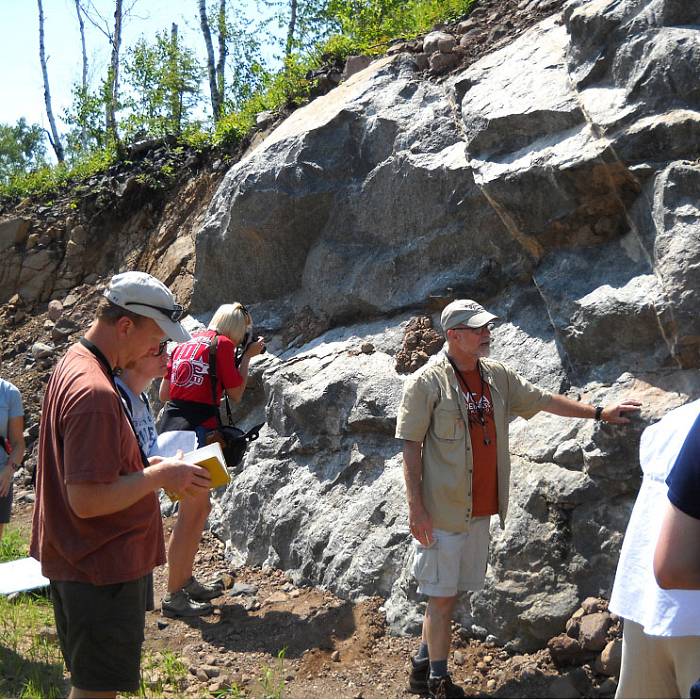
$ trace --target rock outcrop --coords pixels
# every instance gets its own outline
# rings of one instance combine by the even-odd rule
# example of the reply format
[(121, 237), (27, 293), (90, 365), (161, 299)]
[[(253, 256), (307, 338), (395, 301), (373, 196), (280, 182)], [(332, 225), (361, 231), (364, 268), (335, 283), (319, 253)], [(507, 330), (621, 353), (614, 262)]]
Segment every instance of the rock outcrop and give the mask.
[[(387, 597), (387, 618), (395, 629), (413, 629), (421, 616), (409, 570), (411, 555), (402, 482), (400, 446), (392, 437), (402, 380), (395, 367), (410, 369), (415, 358), (402, 337), (411, 316), (431, 316), (434, 325), (444, 304), (457, 297), (477, 297), (502, 317), (491, 352), (539, 385), (599, 403), (633, 395), (645, 402), (640, 417), (624, 428), (541, 415), (511, 424), (513, 459), (511, 511), (503, 533), (495, 525), (487, 584), (461, 613), (461, 623), (476, 636), (490, 633), (517, 649), (539, 646), (561, 631), (582, 597), (608, 594), (623, 534), (640, 477), (636, 454), (639, 433), (649, 421), (698, 393), (699, 335), (697, 328), (698, 266), (698, 92), (695, 78), (700, 60), (700, 10), (678, 0), (572, 1), (558, 14), (443, 83), (422, 79), (414, 53), (391, 52), (289, 118), (226, 175), (197, 237), (193, 307), (204, 313), (225, 298), (251, 302), (255, 318), (273, 340), (272, 354), (254, 366), (255, 388), (239, 415), (266, 416), (267, 427), (216, 507), (214, 522), (235, 560), (281, 566), (298, 579), (319, 582), (348, 597), (377, 593)], [(283, 329), (309, 310), (323, 320), (321, 336), (282, 339)], [(449, 36), (437, 33), (424, 40), (435, 53), (457, 50)], [(430, 325), (416, 320), (412, 332)]]
[[(132, 266), (147, 268), (186, 296), (193, 271), (192, 307), (202, 318), (222, 302), (237, 299), (250, 306), (258, 328), (269, 338), (269, 353), (254, 361), (244, 403), (235, 409), (241, 425), (267, 422), (228, 488), (215, 499), (212, 523), (234, 561), (283, 567), (296, 582), (317, 582), (348, 598), (378, 594), (386, 598), (385, 613), (394, 630), (416, 630), (422, 611), (409, 570), (412, 556), (403, 486), (401, 446), (392, 436), (404, 378), (439, 349), (439, 311), (455, 297), (476, 297), (500, 316), (491, 351), (534, 383), (596, 404), (634, 395), (645, 407), (627, 428), (543, 415), (510, 424), (513, 457), (511, 508), (504, 532), (492, 524), (492, 549), (485, 590), (471, 595), (458, 614), (463, 632), (525, 650), (540, 647), (563, 631), (582, 598), (608, 595), (621, 541), (639, 482), (638, 437), (647, 423), (699, 393), (700, 210), (698, 206), (700, 130), (700, 7), (683, 0), (569, 0), (562, 12), (543, 20), (510, 43), (507, 17), (489, 35), (479, 8), (456, 28), (392, 47), (389, 57), (352, 60), (341, 85), (292, 114), (227, 173), (205, 213), (204, 206), (221, 177), (191, 168), (191, 177), (153, 188), (145, 179), (118, 172), (93, 180), (80, 201), (64, 203), (63, 215), (28, 204), (0, 222), (2, 324), (13, 327), (25, 322), (33, 304), (57, 298), (39, 335), (3, 352), (4, 362), (45, 369), (81, 323), (71, 314), (70, 289), (85, 297), (101, 276)], [(598, 611), (589, 611), (584, 630), (570, 623), (556, 653), (594, 655), (601, 669), (614, 675), (620, 652)], [(558, 0), (522, 0), (518, 12), (538, 17), (558, 6)], [(468, 56), (479, 59), (448, 78), (436, 78)], [(164, 186), (179, 202), (152, 193)], [(487, 33), (497, 49), (483, 56)], [(342, 78), (336, 69), (327, 90)]]

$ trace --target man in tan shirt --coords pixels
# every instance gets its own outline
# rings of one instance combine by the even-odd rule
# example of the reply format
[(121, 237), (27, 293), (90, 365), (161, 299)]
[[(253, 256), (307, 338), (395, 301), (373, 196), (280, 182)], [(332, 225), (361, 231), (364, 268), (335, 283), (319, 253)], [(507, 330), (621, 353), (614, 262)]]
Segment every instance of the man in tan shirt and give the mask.
[(419, 585), (418, 591), (430, 598), (424, 618), (422, 644), (412, 663), (410, 691), (435, 697), (465, 698), (463, 690), (451, 681), (447, 668), (453, 609), (459, 593), (483, 588), (488, 557), (490, 516), (498, 514), (503, 528), (508, 506), (510, 465), (507, 424), (512, 416), (531, 417), (542, 410), (561, 416), (600, 420), (612, 423), (629, 423), (626, 413), (637, 410), (641, 403), (630, 401), (598, 407), (541, 390), (498, 361), (488, 359), (491, 333), (496, 317), (473, 300), (455, 300), (443, 310), (441, 321), (447, 344), (437, 358), (407, 379), (397, 419), (396, 437), (404, 441), (403, 458), (409, 515), (409, 526), (416, 545), (413, 570)]

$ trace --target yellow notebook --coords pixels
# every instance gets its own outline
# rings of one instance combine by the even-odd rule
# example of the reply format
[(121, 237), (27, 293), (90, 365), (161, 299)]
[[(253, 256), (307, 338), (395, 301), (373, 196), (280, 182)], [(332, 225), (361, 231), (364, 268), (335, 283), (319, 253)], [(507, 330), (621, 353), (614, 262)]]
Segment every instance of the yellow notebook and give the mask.
[[(226, 469), (226, 463), (219, 443), (215, 442), (201, 448), (187, 453), (183, 456), (182, 461), (190, 464), (194, 464), (205, 468), (209, 471), (211, 478), (210, 488), (216, 488), (230, 483), (230, 477)], [(182, 497), (177, 493), (166, 492), (169, 498), (173, 501), (179, 500)]]

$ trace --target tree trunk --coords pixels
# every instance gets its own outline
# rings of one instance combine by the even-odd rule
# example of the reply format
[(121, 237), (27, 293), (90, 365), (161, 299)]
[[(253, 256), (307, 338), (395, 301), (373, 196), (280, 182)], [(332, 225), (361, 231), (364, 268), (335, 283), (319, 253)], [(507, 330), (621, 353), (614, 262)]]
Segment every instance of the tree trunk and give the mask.
[(216, 68), (218, 97), (220, 106), (223, 106), (225, 94), (225, 61), (227, 53), (227, 44), (228, 32), (226, 22), (226, 0), (220, 0), (217, 22), (218, 27), (218, 44), (219, 54)]
[(112, 37), (112, 49), (110, 65), (108, 72), (105, 106), (105, 124), (107, 132), (119, 149), (119, 138), (117, 130), (116, 113), (118, 99), (119, 73), (119, 57), (121, 41), (122, 17), (122, 0), (116, 0), (115, 4), (114, 23), (114, 29)]
[[(75, 4), (79, 27), (81, 40), (82, 58), (82, 66), (81, 87), (84, 99), (87, 95), (88, 89), (87, 75), (88, 77), (88, 60), (87, 56), (83, 17), (82, 14), (82, 8), (79, 0), (75, 0)], [(80, 141), (84, 149), (87, 147), (87, 135), (85, 127), (81, 127), (80, 136)]]
[(178, 77), (178, 65), (177, 65), (179, 53), (178, 40), (178, 27), (176, 23), (172, 23), (171, 28), (169, 65), (170, 81), (172, 84), (170, 98), (170, 108), (173, 127), (176, 134), (181, 134), (182, 110), (183, 88)]
[(79, 0), (75, 0), (75, 5), (79, 26), (81, 42), (82, 58), (82, 67), (81, 86), (83, 91), (87, 91), (88, 61), (86, 50), (86, 45), (84, 27), (84, 23), (82, 15), (82, 8)]
[(290, 20), (288, 25), (288, 29), (285, 50), (285, 56), (290, 56), (293, 49), (297, 18), (297, 0), (290, 0)]
[(52, 109), (46, 61), (44, 39), (44, 20), (42, 0), (38, 0), (39, 20), (39, 43), (40, 61), (43, 78), (44, 88), (44, 96), (47, 115), (51, 129), (49, 136), (49, 140), (59, 162), (64, 162), (64, 152), (57, 129)]
[(211, 102), (214, 122), (217, 123), (221, 115), (221, 103), (219, 99), (219, 94), (217, 86), (216, 72), (214, 58), (214, 53), (210, 30), (206, 12), (206, 0), (199, 0), (200, 23), (206, 46), (207, 52), (207, 63)]

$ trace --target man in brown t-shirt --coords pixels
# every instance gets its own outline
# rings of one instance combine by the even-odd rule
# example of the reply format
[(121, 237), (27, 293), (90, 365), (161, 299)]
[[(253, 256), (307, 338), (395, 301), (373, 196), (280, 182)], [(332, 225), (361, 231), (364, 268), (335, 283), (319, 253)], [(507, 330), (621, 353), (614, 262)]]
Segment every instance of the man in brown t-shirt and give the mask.
[(98, 308), (97, 317), (79, 344), (72, 346), (58, 364), (49, 381), (42, 406), (36, 486), (36, 495), (30, 553), (41, 562), (43, 574), (50, 580), (59, 641), (72, 681), (71, 697), (115, 697), (118, 691), (136, 692), (139, 685), (140, 657), (150, 576), (154, 567), (165, 563), (164, 540), (156, 491), (163, 488), (181, 493), (197, 494), (209, 488), (209, 472), (174, 459), (144, 458), (114, 383), (113, 375), (148, 354), (157, 353), (161, 342), (168, 337), (181, 342), (189, 337), (178, 321), (183, 312), (166, 286), (144, 272), (127, 272), (113, 277)]
[(503, 527), (507, 511), (510, 473), (508, 422), (511, 416), (531, 417), (541, 410), (562, 416), (588, 418), (615, 423), (628, 423), (625, 413), (639, 409), (637, 400), (598, 408), (538, 389), (502, 363), (488, 359), (492, 325), (497, 317), (472, 300), (456, 300), (443, 309), (441, 322), (447, 341), (444, 352), (407, 379), (397, 419), (396, 437), (404, 440), (403, 455), (410, 530), (416, 545), (413, 571), (419, 584), (418, 591), (429, 598), (424, 620), (422, 644), (415, 658), (409, 683), (412, 692), (437, 697), (464, 697), (464, 691), (452, 682), (447, 672), (453, 610), (459, 592), (482, 589), (487, 567), (490, 517), (497, 514)]

